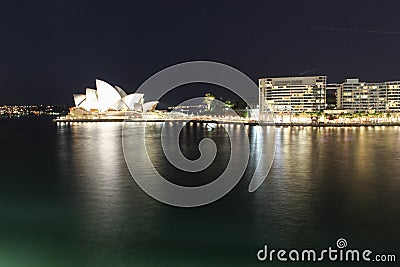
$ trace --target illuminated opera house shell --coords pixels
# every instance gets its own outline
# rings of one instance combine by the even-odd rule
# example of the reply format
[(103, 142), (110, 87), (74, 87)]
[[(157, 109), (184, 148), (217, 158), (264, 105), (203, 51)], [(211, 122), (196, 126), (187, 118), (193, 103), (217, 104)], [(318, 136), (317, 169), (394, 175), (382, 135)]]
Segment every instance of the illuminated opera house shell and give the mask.
[(124, 90), (117, 86), (114, 87), (104, 81), (96, 80), (96, 90), (94, 89), (87, 88), (85, 94), (74, 94), (75, 109), (83, 110), (87, 112), (93, 112), (104, 113), (112, 111), (128, 111), (142, 113), (154, 111), (159, 101), (155, 101), (144, 103), (144, 95), (139, 93), (126, 94)]

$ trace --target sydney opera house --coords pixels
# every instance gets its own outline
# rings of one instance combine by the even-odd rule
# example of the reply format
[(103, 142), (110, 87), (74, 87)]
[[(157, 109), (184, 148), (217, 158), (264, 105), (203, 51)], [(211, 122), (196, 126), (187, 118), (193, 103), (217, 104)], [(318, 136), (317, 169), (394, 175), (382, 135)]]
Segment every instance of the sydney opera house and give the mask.
[(123, 119), (129, 117), (140, 117), (145, 114), (148, 115), (154, 113), (156, 107), (159, 101), (144, 102), (144, 95), (139, 93), (127, 94), (124, 90), (117, 86), (113, 87), (113, 86), (101, 80), (96, 80), (96, 89), (87, 88), (85, 94), (73, 94), (75, 107), (70, 108), (70, 112), (67, 116), (68, 119)]

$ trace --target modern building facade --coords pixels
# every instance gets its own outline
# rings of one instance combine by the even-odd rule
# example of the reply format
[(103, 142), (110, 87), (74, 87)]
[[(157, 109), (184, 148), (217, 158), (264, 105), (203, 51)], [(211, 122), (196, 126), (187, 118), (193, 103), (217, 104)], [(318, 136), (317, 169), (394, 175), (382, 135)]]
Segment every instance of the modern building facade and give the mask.
[(399, 112), (400, 110), (400, 81), (388, 81), (390, 82), (385, 82), (386, 92), (386, 110), (390, 112)]
[(384, 111), (386, 107), (386, 88), (385, 83), (368, 83), (359, 81), (359, 79), (346, 79), (346, 81), (339, 86), (338, 91), (337, 108), (340, 109), (354, 111)]
[(259, 97), (260, 117), (267, 112), (319, 112), (325, 108), (326, 76), (309, 76), (305, 77), (291, 77), (265, 78), (259, 79)]
[(396, 112), (400, 111), (400, 81), (378, 82), (363, 82), (358, 79), (346, 79), (346, 81), (339, 86), (337, 90), (337, 109), (347, 110), (357, 112)]
[[(259, 102), (260, 118), (262, 119), (263, 115), (271, 112), (286, 113), (315, 112), (335, 108), (344, 112), (400, 112), (400, 81), (374, 82), (363, 82), (356, 78), (347, 79), (342, 83), (326, 84), (327, 76), (308, 76), (306, 77), (288, 77), (266, 78), (259, 79)], [(336, 105), (334, 105), (335, 99), (329, 99), (330, 103), (327, 102), (327, 90), (336, 98)]]

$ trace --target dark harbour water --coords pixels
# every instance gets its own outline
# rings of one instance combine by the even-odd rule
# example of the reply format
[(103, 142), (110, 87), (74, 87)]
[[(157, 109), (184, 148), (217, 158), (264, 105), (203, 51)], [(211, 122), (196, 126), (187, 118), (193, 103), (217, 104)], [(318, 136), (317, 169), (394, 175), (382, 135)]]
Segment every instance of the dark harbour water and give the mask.
[[(145, 194), (132, 179), (123, 156), (121, 137), (122, 123), (87, 123), (59, 126), (47, 120), (0, 120), (0, 266), (234, 266), (309, 266), (318, 264), (302, 263), (263, 262), (257, 261), (256, 254), (266, 243), (272, 249), (301, 249), (336, 247), (336, 240), (341, 237), (347, 240), (349, 248), (369, 249), (378, 254), (396, 254), (398, 263), (350, 263), (325, 261), (318, 266), (398, 266), (400, 257), (400, 127), (320, 128), (276, 128), (276, 153), (271, 172), (266, 181), (254, 194), (248, 194), (247, 189), (254, 166), (255, 149), (244, 177), (230, 193), (215, 203), (199, 208), (188, 209), (172, 207), (158, 202)], [(188, 141), (212, 136), (216, 141), (219, 153), (209, 172), (189, 178), (185, 173), (175, 170), (167, 163), (158, 148), (151, 149), (150, 156), (158, 170), (180, 185), (196, 185), (208, 183), (221, 173), (230, 155), (226, 132), (220, 127), (210, 132), (201, 125), (186, 128), (181, 139), (183, 153), (192, 159), (198, 156), (197, 147)], [(157, 135), (161, 124), (155, 124), (149, 128), (149, 142)], [(249, 127), (250, 138), (254, 133), (254, 128)]]

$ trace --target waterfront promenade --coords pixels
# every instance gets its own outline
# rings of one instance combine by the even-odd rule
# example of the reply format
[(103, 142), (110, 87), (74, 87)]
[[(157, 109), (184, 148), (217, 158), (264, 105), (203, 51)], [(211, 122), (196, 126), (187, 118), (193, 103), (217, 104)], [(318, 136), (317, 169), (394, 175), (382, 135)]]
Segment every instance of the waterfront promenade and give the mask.
[(106, 122), (185, 122), (189, 121), (199, 123), (208, 123), (231, 124), (258, 125), (272, 125), (280, 127), (344, 127), (389, 126), (400, 126), (400, 121), (379, 121), (367, 122), (363, 121), (359, 122), (327, 122), (319, 121), (297, 122), (262, 122), (250, 119), (238, 118), (233, 119), (227, 118), (209, 118), (201, 117), (203, 118), (191, 117), (184, 117), (182, 118), (135, 118), (131, 119), (123, 118), (95, 118), (97, 119), (89, 118), (60, 118), (54, 119), (54, 122), (59, 123), (83, 123)]

